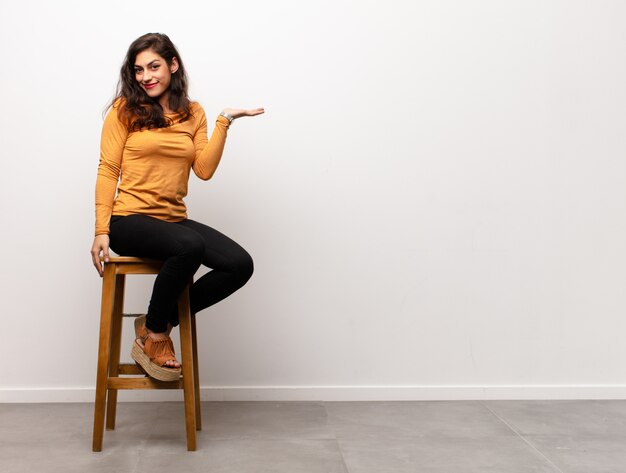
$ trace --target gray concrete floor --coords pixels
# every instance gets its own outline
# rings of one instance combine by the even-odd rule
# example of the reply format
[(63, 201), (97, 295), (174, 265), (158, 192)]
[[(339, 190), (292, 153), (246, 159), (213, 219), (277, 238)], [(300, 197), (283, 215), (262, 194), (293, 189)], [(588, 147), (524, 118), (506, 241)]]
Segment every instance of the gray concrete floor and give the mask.
[(149, 472), (282, 473), (390, 473), (399, 472), (475, 473), (560, 472), (575, 473), (626, 473), (626, 401), (417, 401), (411, 402), (203, 402), (203, 430), (198, 433), (198, 451), (186, 452), (183, 404), (176, 402), (119, 403), (116, 431), (105, 431), (103, 452), (91, 453), (93, 404), (0, 404), (0, 472), (5, 473), (50, 472)]

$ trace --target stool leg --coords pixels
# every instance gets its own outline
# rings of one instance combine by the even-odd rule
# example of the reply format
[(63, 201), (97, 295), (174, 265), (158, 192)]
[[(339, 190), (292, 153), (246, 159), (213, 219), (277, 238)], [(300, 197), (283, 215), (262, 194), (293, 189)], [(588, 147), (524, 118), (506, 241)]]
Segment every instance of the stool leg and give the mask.
[(195, 410), (196, 406), (195, 395), (193, 356), (191, 326), (191, 321), (189, 301), (189, 289), (187, 285), (182, 294), (178, 302), (180, 335), (182, 358), (182, 366), (184, 397), (186, 427), (187, 439), (187, 447), (188, 451), (196, 451), (196, 417)]
[[(123, 314), (125, 275), (126, 274), (119, 274), (115, 276), (114, 302), (113, 309), (112, 332), (110, 356), (109, 369), (109, 377), (118, 377), (119, 373), (119, 368), (121, 348), (121, 342)], [(118, 389), (109, 389), (107, 398), (106, 421), (106, 430), (115, 430), (117, 398)]]
[(194, 380), (195, 402), (196, 424), (196, 430), (200, 431), (202, 427), (201, 424), (201, 409), (199, 385), (199, 373), (198, 354), (198, 350), (196, 326), (196, 318), (195, 314), (191, 316), (191, 324), (192, 346), (193, 350), (194, 372)]
[(114, 300), (115, 264), (105, 264), (103, 279), (99, 341), (97, 374), (95, 399), (93, 436), (92, 451), (97, 452), (102, 451), (102, 446), (104, 426), (105, 405), (107, 390), (107, 383), (111, 330), (111, 320)]

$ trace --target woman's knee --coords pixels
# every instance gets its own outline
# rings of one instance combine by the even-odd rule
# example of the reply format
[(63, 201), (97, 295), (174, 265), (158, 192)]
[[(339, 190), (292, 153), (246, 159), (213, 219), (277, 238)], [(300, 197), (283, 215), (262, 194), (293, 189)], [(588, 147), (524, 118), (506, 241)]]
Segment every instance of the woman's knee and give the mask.
[(245, 251), (243, 251), (237, 259), (235, 269), (236, 274), (240, 277), (243, 283), (247, 282), (251, 277), (254, 271), (254, 263), (252, 258), (250, 254)]

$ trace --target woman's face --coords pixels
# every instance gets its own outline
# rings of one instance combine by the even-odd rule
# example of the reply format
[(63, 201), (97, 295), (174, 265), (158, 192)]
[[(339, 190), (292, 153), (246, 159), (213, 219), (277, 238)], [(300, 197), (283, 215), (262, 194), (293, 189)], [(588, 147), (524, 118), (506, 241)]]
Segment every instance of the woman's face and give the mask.
[(147, 94), (154, 99), (158, 98), (168, 91), (171, 79), (171, 74), (175, 72), (178, 68), (178, 63), (175, 57), (172, 60), (172, 64), (168, 67), (166, 60), (152, 50), (148, 49), (137, 54), (134, 67), (135, 71), (135, 78)]

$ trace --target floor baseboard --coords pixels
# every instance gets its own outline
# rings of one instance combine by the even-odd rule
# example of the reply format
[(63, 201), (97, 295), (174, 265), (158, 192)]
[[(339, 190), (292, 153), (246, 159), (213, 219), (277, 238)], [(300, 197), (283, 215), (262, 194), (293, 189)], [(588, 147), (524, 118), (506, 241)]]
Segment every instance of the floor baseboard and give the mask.
[[(503, 385), (481, 386), (462, 385), (424, 386), (401, 386), (209, 386), (201, 387), (201, 401), (436, 401), (459, 400), (536, 400), (556, 399), (563, 400), (588, 399), (626, 399), (626, 385)], [(94, 402), (95, 387), (51, 388), (21, 388), (0, 388), (0, 403), (27, 403)], [(182, 390), (129, 390), (118, 392), (119, 402), (182, 401)]]

